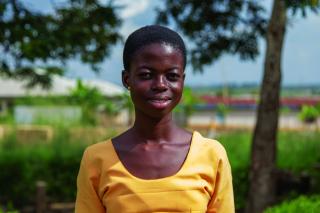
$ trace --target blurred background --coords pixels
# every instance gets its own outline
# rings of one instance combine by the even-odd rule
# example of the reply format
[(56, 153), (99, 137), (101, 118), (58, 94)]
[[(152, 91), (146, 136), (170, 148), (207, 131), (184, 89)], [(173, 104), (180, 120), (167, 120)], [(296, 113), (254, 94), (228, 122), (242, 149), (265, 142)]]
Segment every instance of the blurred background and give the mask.
[(133, 107), (128, 93), (121, 84), (122, 52), (124, 41), (131, 32), (143, 26), (157, 23), (168, 26), (178, 32), (184, 38), (188, 51), (185, 88), (181, 103), (174, 111), (174, 120), (186, 129), (200, 131), (204, 136), (219, 140), (226, 148), (232, 168), (236, 212), (317, 212), (320, 208), (320, 78), (319, 68), (320, 2), (316, 0), (291, 1), (279, 0), (250, 1), (238, 0), (212, 0), (202, 1), (168, 0), (157, 1), (145, 0), (0, 0), (0, 208), (0, 212), (73, 212), (76, 189), (76, 179), (83, 151), (87, 145), (108, 139), (128, 129), (134, 121)]

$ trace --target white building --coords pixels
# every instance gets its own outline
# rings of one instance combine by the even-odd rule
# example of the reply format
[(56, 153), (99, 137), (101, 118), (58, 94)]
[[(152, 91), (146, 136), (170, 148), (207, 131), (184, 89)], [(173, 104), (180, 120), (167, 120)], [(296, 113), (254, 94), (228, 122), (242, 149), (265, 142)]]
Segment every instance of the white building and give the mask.
[[(6, 113), (9, 107), (13, 107), (12, 105), (15, 99), (19, 98), (36, 96), (40, 96), (44, 97), (49, 96), (66, 96), (70, 95), (71, 91), (77, 86), (77, 79), (70, 79), (60, 76), (53, 76), (51, 89), (44, 89), (40, 86), (36, 86), (31, 88), (26, 88), (26, 81), (21, 81), (13, 79), (0, 77), (0, 115)], [(82, 80), (82, 83), (87, 86), (97, 88), (106, 98), (110, 98), (124, 94), (125, 90), (121, 87), (115, 84), (106, 81), (98, 80)], [(66, 111), (70, 111), (69, 107)], [(26, 110), (25, 108), (21, 111)], [(26, 114), (25, 112), (21, 114)]]
[[(46, 90), (39, 86), (36, 86), (32, 88), (25, 88), (26, 82), (12, 79), (4, 78), (0, 78), (0, 99), (6, 99), (23, 97), (30, 96), (46, 96), (50, 95), (59, 96), (69, 95), (71, 90), (75, 88), (77, 84), (77, 79), (69, 79), (64, 77), (58, 76), (53, 76), (52, 82), (52, 86), (50, 89)], [(82, 80), (84, 85), (92, 87), (96, 87), (101, 93), (107, 97), (111, 97), (124, 94), (124, 90), (123, 88), (115, 84), (106, 81), (98, 80)]]

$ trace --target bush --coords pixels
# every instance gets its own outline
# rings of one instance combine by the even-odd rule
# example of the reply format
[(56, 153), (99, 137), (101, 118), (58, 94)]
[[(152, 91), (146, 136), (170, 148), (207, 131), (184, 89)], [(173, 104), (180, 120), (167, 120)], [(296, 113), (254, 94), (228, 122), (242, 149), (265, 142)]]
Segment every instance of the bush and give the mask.
[(245, 207), (247, 194), (248, 193), (249, 183), (248, 176), (249, 168), (232, 168), (233, 186), (235, 203), (236, 209), (242, 209)]
[(303, 121), (307, 123), (311, 123), (316, 121), (317, 117), (319, 116), (319, 112), (317, 108), (313, 106), (303, 105), (301, 110), (299, 114), (299, 118)]
[[(76, 179), (82, 154), (86, 145), (96, 141), (86, 141), (85, 137), (73, 137), (66, 128), (60, 128), (56, 127), (54, 137), (52, 141), (48, 143), (36, 143), (20, 145), (17, 141), (14, 132), (10, 135), (0, 142), (0, 204), (5, 204), (12, 203), (14, 207), (19, 207), (33, 203), (35, 192), (35, 185), (37, 180), (42, 180), (47, 182), (47, 190), (50, 201), (61, 202), (74, 201), (76, 192)], [(312, 192), (320, 194), (320, 172), (313, 169), (314, 173), (311, 173), (312, 169), (320, 160), (320, 141), (319, 143), (320, 133), (314, 132), (294, 133), (296, 132), (280, 132), (278, 138), (278, 149), (277, 164), (279, 168), (298, 173), (309, 171), (313, 181)], [(232, 168), (234, 192), (235, 196), (236, 208), (241, 209), (244, 207), (249, 183), (248, 178), (248, 173), (250, 157), (250, 146), (251, 136), (250, 132), (227, 132), (229, 133), (219, 135), (217, 139), (223, 144), (226, 149)], [(118, 133), (109, 129), (104, 137), (109, 138)]]
[[(297, 175), (303, 173), (307, 173), (312, 178), (312, 186), (311, 191), (315, 193), (320, 193), (320, 172), (314, 168), (315, 166), (320, 163), (320, 140), (319, 142), (320, 132), (303, 132), (299, 133), (295, 132), (279, 132), (278, 137), (277, 150), (278, 148), (277, 157), (277, 168), (289, 171)], [(236, 209), (242, 209), (245, 205), (246, 198), (249, 184), (248, 175), (250, 159), (250, 152), (251, 136), (250, 132), (242, 131), (237, 132), (229, 132), (225, 134), (221, 134), (216, 138), (225, 146), (232, 169), (234, 191), (235, 199)], [(285, 197), (288, 198), (291, 194), (286, 194)], [(294, 191), (289, 193), (295, 193)]]
[[(19, 207), (31, 204), (34, 202), (36, 186), (36, 181), (41, 180), (47, 182), (47, 191), (50, 201), (61, 202), (71, 202), (75, 200), (76, 190), (76, 180), (82, 154), (85, 148), (90, 142), (77, 140), (72, 139), (67, 129), (61, 128), (57, 128), (55, 136), (49, 143), (44, 143), (40, 141), (28, 144), (21, 144), (16, 139), (14, 130), (10, 135), (0, 142), (0, 204), (12, 203), (14, 207)], [(116, 133), (113, 131), (106, 131), (106, 137), (109, 138)]]
[(282, 132), (279, 134), (277, 146), (278, 151), (277, 156), (277, 165), (280, 169), (284, 169), (292, 171), (296, 173), (307, 170), (310, 170), (310, 168), (314, 167), (316, 163), (320, 160), (320, 142), (319, 140), (320, 136), (319, 132)]
[(320, 195), (315, 195), (310, 197), (302, 196), (290, 201), (287, 201), (281, 204), (266, 210), (265, 213), (286, 213), (290, 212), (309, 213), (315, 213), (319, 212), (320, 208)]
[(0, 186), (1, 190), (0, 197), (0, 203), (6, 203), (11, 202), (18, 207), (24, 205), (33, 203), (35, 195), (36, 183), (37, 180), (43, 180), (47, 182), (47, 191), (50, 198), (55, 201), (73, 201), (75, 197), (76, 187), (76, 179), (84, 146), (66, 143), (65, 141), (54, 141), (50, 144), (36, 145), (29, 144), (18, 148), (11, 144), (11, 147), (6, 146), (6, 149), (0, 149), (0, 166), (1, 170), (0, 181)]

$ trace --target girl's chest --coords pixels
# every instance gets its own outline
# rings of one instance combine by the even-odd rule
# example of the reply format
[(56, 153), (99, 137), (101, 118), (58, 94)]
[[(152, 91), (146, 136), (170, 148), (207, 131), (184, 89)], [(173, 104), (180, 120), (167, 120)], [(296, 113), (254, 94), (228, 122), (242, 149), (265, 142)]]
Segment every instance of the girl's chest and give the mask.
[(133, 175), (140, 178), (145, 179), (157, 179), (166, 177), (174, 175), (181, 169), (187, 157), (189, 150), (189, 144), (151, 145), (149, 144), (145, 146), (139, 146), (129, 151), (118, 151), (118, 154), (124, 167)]

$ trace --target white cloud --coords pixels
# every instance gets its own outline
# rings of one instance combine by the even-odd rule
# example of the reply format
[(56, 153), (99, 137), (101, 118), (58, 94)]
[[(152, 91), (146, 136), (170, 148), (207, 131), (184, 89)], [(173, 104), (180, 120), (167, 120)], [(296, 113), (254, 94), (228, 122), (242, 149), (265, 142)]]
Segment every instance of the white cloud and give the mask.
[(128, 0), (118, 0), (117, 2), (116, 0), (116, 5), (124, 6), (120, 13), (121, 18), (126, 19), (132, 17), (141, 13), (147, 9), (149, 5), (150, 1), (148, 0), (134, 0), (136, 1)]

